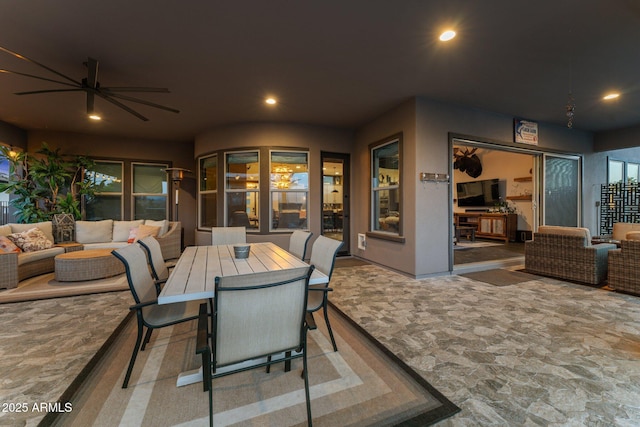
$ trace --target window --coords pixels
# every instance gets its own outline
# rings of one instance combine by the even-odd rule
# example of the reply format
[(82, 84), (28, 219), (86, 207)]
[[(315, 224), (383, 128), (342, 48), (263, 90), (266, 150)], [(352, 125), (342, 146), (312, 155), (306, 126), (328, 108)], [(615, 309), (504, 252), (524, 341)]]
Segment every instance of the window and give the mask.
[(199, 165), (199, 199), (200, 203), (198, 224), (199, 228), (210, 228), (217, 225), (217, 180), (218, 168), (217, 155), (200, 158)]
[(259, 194), (260, 174), (259, 155), (258, 151), (226, 153), (226, 186), (225, 190), (226, 196), (226, 224), (229, 226), (244, 226), (249, 230), (259, 230)]
[(135, 220), (141, 219), (160, 220), (167, 219), (168, 205), (168, 179), (165, 169), (169, 166), (165, 164), (152, 164), (132, 163), (132, 218)]
[(636, 163), (627, 163), (627, 182), (630, 183), (636, 183), (640, 182), (640, 164)]
[(271, 151), (270, 156), (270, 200), (271, 212), (270, 231), (285, 231), (300, 229), (308, 229), (307, 213), (308, 209), (309, 174), (308, 152), (280, 151)]
[(640, 164), (638, 163), (621, 161), (608, 158), (608, 184), (625, 183), (638, 183), (640, 178)]
[(400, 190), (401, 168), (400, 158), (401, 154), (401, 136), (394, 136), (380, 143), (371, 146), (371, 221), (370, 229), (374, 231), (399, 236), (402, 230), (401, 215), (401, 194)]
[(96, 161), (92, 170), (87, 170), (86, 175), (99, 189), (94, 196), (86, 201), (86, 220), (99, 220), (106, 219), (123, 220), (123, 163), (111, 161)]

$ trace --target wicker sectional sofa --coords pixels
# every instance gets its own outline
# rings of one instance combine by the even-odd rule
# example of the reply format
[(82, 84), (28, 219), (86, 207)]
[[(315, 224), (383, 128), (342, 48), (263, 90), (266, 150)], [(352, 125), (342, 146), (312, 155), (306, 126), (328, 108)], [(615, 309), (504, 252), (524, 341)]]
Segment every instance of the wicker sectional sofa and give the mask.
[(636, 229), (626, 233), (620, 242), (620, 249), (609, 251), (608, 286), (615, 290), (633, 294), (640, 295), (640, 274), (638, 274), (638, 265), (640, 265), (640, 231)]
[(604, 243), (592, 245), (590, 231), (586, 228), (551, 226), (541, 226), (530, 241), (525, 242), (525, 270), (530, 273), (570, 280), (594, 285), (602, 283), (607, 279), (608, 267), (608, 252), (616, 248), (616, 244)]
[[(42, 274), (53, 272), (55, 264), (54, 260), (56, 255), (65, 253), (65, 247), (54, 247), (33, 252), (0, 252), (0, 289), (8, 289), (15, 288), (19, 281)], [(76, 239), (85, 249), (96, 248), (117, 248), (127, 245), (133, 221), (120, 221), (107, 220), (103, 221), (77, 221), (76, 226)], [(162, 249), (163, 256), (166, 260), (180, 257), (181, 250), (181, 222), (167, 222), (167, 231), (157, 237)], [(39, 228), (49, 240), (54, 241), (51, 221), (32, 224), (8, 224), (0, 227), (0, 236), (23, 232), (34, 227)], [(126, 236), (123, 238), (126, 230)]]

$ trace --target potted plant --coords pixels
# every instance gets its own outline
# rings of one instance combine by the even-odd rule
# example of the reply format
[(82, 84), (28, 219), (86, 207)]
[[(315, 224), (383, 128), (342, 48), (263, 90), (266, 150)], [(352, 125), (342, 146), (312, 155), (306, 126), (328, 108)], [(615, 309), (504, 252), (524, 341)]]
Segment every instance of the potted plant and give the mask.
[(53, 150), (44, 141), (42, 147), (34, 154), (22, 152), (14, 152), (5, 146), (0, 146), (0, 153), (9, 161), (9, 173), (8, 182), (0, 184), (0, 192), (8, 192), (12, 194), (10, 204), (14, 209), (14, 214), (18, 222), (29, 223), (51, 220), (55, 214), (72, 214), (74, 219), (81, 219), (81, 200), (83, 196), (93, 196), (99, 187), (84, 177), (84, 170), (93, 168), (94, 162), (89, 158), (82, 156), (71, 157), (62, 155), (58, 149)]

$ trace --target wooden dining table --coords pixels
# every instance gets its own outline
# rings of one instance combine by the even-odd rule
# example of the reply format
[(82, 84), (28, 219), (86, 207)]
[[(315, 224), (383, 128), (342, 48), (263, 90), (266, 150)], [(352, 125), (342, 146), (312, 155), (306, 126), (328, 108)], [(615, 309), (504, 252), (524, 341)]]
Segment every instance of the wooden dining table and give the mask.
[[(209, 300), (215, 298), (215, 277), (231, 276), (289, 269), (308, 266), (304, 261), (271, 242), (249, 243), (250, 249), (249, 256), (245, 259), (235, 258), (233, 245), (193, 246), (185, 248), (158, 297), (158, 304), (166, 304), (197, 300)], [(194, 383), (202, 380), (202, 370), (180, 374), (176, 385), (180, 386)], [(315, 268), (308, 283), (312, 285), (328, 283), (329, 277)]]

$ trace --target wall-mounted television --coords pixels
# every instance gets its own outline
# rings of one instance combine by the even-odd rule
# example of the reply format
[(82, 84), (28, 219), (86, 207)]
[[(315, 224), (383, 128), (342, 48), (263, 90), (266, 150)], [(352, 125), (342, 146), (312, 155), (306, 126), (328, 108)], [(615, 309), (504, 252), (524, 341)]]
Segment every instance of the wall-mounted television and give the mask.
[(481, 180), (456, 184), (457, 190), (457, 202), (459, 207), (480, 207), (495, 206), (500, 200), (500, 190), (499, 179), (490, 179), (488, 180)]

